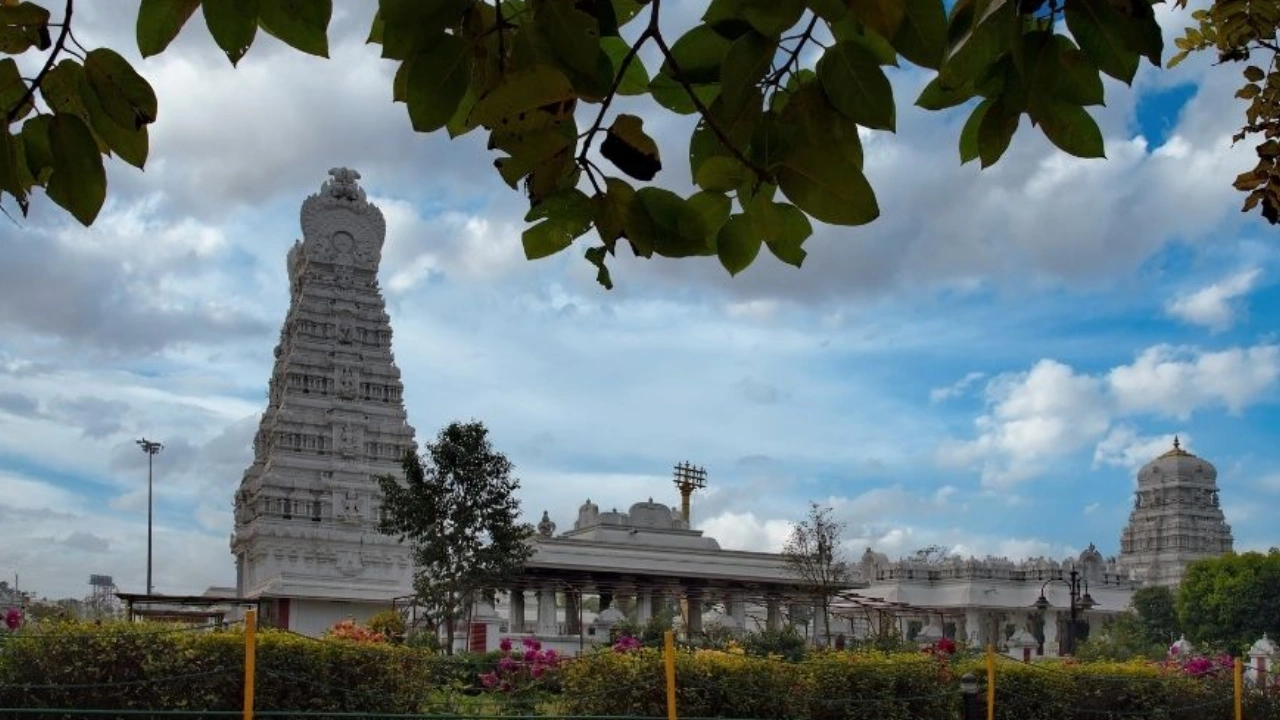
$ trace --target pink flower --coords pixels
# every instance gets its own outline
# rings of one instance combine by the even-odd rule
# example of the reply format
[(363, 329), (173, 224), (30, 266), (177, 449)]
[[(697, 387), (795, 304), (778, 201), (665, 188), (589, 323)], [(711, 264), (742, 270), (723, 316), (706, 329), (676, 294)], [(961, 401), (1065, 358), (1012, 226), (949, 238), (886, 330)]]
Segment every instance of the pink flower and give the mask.
[(531, 670), (531, 674), (533, 678), (537, 679), (542, 677), (545, 672), (545, 666), (539, 665), (535, 665)]
[(513, 671), (516, 667), (515, 661), (509, 656), (501, 658), (497, 666), (498, 671), (505, 673)]
[(525, 651), (522, 659), (526, 662), (535, 662), (538, 658), (538, 653), (535, 649), (530, 649)]
[(491, 672), (480, 675), (480, 680), (484, 687), (491, 688), (498, 684), (498, 679), (496, 674)]
[(11, 608), (6, 613), (4, 621), (6, 626), (11, 630), (17, 630), (22, 621), (22, 611), (16, 608)]
[(504, 652), (509, 652), (512, 647), (512, 643), (510, 638), (505, 637), (500, 640), (499, 649)]
[(523, 646), (528, 649), (533, 647), (536, 641), (531, 638), (525, 638), (521, 641)]

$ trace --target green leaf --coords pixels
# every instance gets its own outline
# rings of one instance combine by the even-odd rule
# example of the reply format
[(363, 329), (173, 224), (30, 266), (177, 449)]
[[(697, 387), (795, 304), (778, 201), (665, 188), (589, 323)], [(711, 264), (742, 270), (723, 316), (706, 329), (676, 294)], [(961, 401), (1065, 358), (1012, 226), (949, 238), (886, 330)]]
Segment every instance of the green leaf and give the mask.
[(50, 16), (48, 9), (30, 2), (22, 2), (14, 5), (0, 5), (0, 52), (13, 55), (20, 54), (34, 46), (43, 51), (48, 49), (52, 44), (48, 23)]
[(879, 63), (871, 53), (855, 43), (843, 42), (827, 49), (817, 66), (817, 74), (823, 89), (833, 106), (842, 113), (859, 124), (871, 128), (893, 130), (895, 126), (895, 107), (891, 86)]
[(591, 199), (578, 189), (572, 188), (555, 193), (531, 209), (524, 219), (529, 223), (541, 218), (541, 222), (525, 230), (522, 237), (526, 259), (535, 260), (555, 254), (570, 246), (575, 239), (590, 230), (594, 214)]
[(778, 172), (778, 187), (788, 199), (802, 210), (820, 221), (840, 225), (859, 225), (871, 222), (879, 216), (879, 209), (873, 190), (862, 171), (840, 155), (819, 144), (803, 143), (791, 148)]
[(466, 40), (453, 35), (444, 35), (432, 48), (416, 55), (406, 63), (408, 67), (405, 77), (405, 99), (413, 129), (418, 132), (432, 132), (445, 126), (455, 114), (469, 87), (472, 67), (471, 54)]
[(678, 39), (671, 47), (671, 53), (676, 65), (669, 60), (662, 65), (661, 74), (667, 75), (676, 80), (682, 80), (691, 84), (713, 83), (719, 80), (721, 67), (730, 45), (729, 41), (720, 35), (710, 25), (702, 24), (692, 28)]
[(105, 201), (106, 179), (102, 156), (91, 132), (78, 116), (68, 113), (57, 113), (52, 118), (49, 129), (53, 171), (47, 185), (47, 193), (50, 199), (68, 211), (85, 226), (91, 225)]
[(260, 0), (259, 23), (264, 31), (300, 51), (322, 57), (328, 58), (328, 45), (327, 30), (332, 14), (332, 0)]
[(924, 109), (936, 111), (958, 106), (973, 98), (975, 94), (972, 86), (967, 86), (955, 88), (948, 88), (944, 86), (939, 77), (934, 77), (923, 89), (915, 104)]
[(803, 0), (714, 0), (702, 20), (718, 29), (737, 20), (744, 20), (752, 29), (763, 35), (776, 37), (797, 24), (806, 8)]
[(731, 275), (736, 275), (750, 265), (758, 255), (763, 242), (754, 223), (745, 214), (735, 214), (728, 219), (718, 233), (716, 245), (717, 253), (721, 263)]
[(1140, 61), (1140, 54), (1130, 46), (1125, 31), (1127, 20), (1111, 5), (1110, 0), (1065, 0), (1065, 17), (1068, 28), (1078, 44), (1093, 60), (1101, 71), (1126, 83), (1131, 83)]
[(233, 67), (243, 57), (254, 41), (258, 25), (259, 0), (203, 0), (202, 7), (206, 25), (218, 46), (225, 52)]
[(714, 156), (708, 158), (695, 169), (693, 179), (696, 185), (704, 190), (713, 191), (730, 191), (738, 187), (747, 177), (748, 171), (739, 161), (729, 156)]
[[(661, 71), (650, 81), (649, 90), (655, 101), (667, 109), (679, 114), (691, 114), (697, 112), (697, 108), (682, 85), (669, 75)], [(693, 92), (705, 106), (709, 106), (720, 93), (721, 86), (717, 83), (690, 85)]]
[(1040, 55), (1036, 70), (1036, 79), (1032, 84), (1033, 97), (1047, 96), (1078, 105), (1102, 105), (1104, 101), (1104, 89), (1098, 66), (1067, 37), (1055, 33)]
[[(16, 61), (11, 58), (0, 59), (0, 114), (7, 115), (25, 95), (28, 88), (19, 71)], [(23, 119), (35, 108), (32, 99), (27, 99), (23, 106), (13, 117), (14, 122)]]
[(596, 194), (592, 199), (596, 229), (602, 240), (612, 249), (614, 241), (623, 236), (627, 213), (635, 195), (635, 189), (623, 180), (607, 176), (605, 183), (605, 192)]
[(798, 88), (781, 114), (782, 125), (798, 129), (800, 142), (815, 146), (822, 146), (829, 152), (856, 168), (863, 167), (863, 151), (857, 125), (832, 107), (825, 94), (814, 82)]
[(104, 143), (109, 150), (114, 152), (124, 161), (140, 169), (144, 168), (149, 151), (149, 135), (147, 125), (136, 127), (119, 125), (102, 106), (96, 94), (88, 91), (81, 96), (90, 121), (90, 127), (96, 137)]
[(983, 168), (994, 165), (1008, 148), (1019, 124), (1021, 112), (1011, 106), (1005, 97), (1001, 96), (994, 101), (982, 118), (977, 137), (978, 155)]
[(947, 21), (945, 9), (939, 0), (905, 0), (903, 18), (896, 34), (892, 36), (892, 44), (900, 54), (916, 65), (936, 70), (941, 67), (947, 48)]
[(702, 191), (694, 194), (687, 201), (690, 207), (701, 216), (706, 235), (706, 243), (705, 254), (712, 254), (716, 252), (715, 241), (716, 236), (720, 229), (727, 220), (730, 214), (732, 204), (728, 196), (721, 192)]
[(155, 121), (158, 111), (156, 95), (150, 85), (121, 55), (109, 49), (101, 48), (90, 51), (87, 55), (84, 64), (84, 74), (96, 97), (109, 117), (122, 127), (135, 130)]
[(1072, 155), (1083, 158), (1105, 158), (1104, 141), (1098, 125), (1083, 107), (1066, 102), (1054, 101), (1040, 105), (1033, 116), (1048, 139), (1060, 149)]
[(200, 0), (142, 0), (138, 13), (136, 25), (136, 36), (138, 46), (143, 59), (160, 53), (168, 46), (200, 4)]
[[(955, 88), (976, 84), (989, 73), (993, 65), (1009, 52), (1011, 35), (1008, 29), (1011, 25), (1011, 15), (1016, 3), (1005, 1), (973, 29), (951, 52), (941, 67), (939, 77), (944, 87)], [(960, 12), (957, 17), (966, 17), (966, 12)]]
[(980, 157), (978, 141), (979, 131), (986, 114), (994, 103), (994, 99), (985, 99), (974, 108), (961, 132), (959, 143), (959, 149), (962, 165)]
[(876, 58), (880, 65), (887, 66), (898, 66), (897, 52), (891, 42), (877, 32), (865, 26), (853, 13), (849, 13), (841, 20), (832, 24), (831, 30), (835, 39), (839, 42), (850, 42), (860, 46), (868, 51)]
[[(641, 59), (637, 53), (632, 59), (618, 85), (618, 94), (626, 96), (647, 94), (650, 81), (648, 73)], [(630, 47), (621, 37), (609, 36), (601, 39), (601, 47), (609, 58), (613, 69), (613, 74), (615, 78), (622, 62), (630, 51)]]
[[(444, 29), (457, 23), (465, 11), (474, 4), (474, 0), (384, 0), (380, 0), (378, 16), (380, 20), (380, 38), (382, 46), (382, 57), (391, 59), (406, 60), (416, 52), (428, 49), (443, 35)], [(379, 25), (373, 28), (375, 33), (379, 31)], [(372, 32), (370, 41), (376, 41)]]
[(733, 41), (723, 60), (720, 71), (721, 89), (720, 97), (729, 112), (735, 112), (744, 102), (757, 101), (760, 96), (755, 87), (769, 70), (777, 48), (777, 43), (753, 31), (748, 31)]
[[(89, 114), (86, 99), (95, 94), (89, 84), (82, 66), (73, 60), (67, 59), (61, 61), (45, 75), (40, 91), (45, 103), (54, 111), (77, 115), (87, 127), (92, 127), (92, 120)], [(109, 149), (105, 142), (95, 136), (100, 152), (105, 152)]]
[(643, 122), (638, 116), (622, 113), (616, 117), (600, 147), (601, 154), (626, 174), (639, 180), (650, 181), (661, 168), (658, 145), (643, 131)]
[(646, 256), (653, 252), (668, 257), (683, 257), (700, 254), (705, 250), (707, 233), (702, 215), (679, 196), (669, 190), (653, 187), (646, 187), (637, 190), (628, 210), (624, 225), (627, 238), (638, 248), (640, 254)]
[(53, 116), (46, 114), (35, 117), (24, 123), (21, 135), (24, 147), (24, 153), (30, 174), (36, 179), (38, 183), (44, 184), (48, 179), (53, 169), (53, 156), (49, 133)]
[(496, 159), (495, 164), (504, 180), (515, 190), (519, 180), (532, 172), (539, 166), (550, 163), (558, 157), (571, 155), (576, 139), (571, 126), (554, 126), (510, 136), (499, 138), (496, 130), (492, 135), (490, 145), (510, 153), (510, 157)]
[(610, 273), (605, 263), (605, 260), (609, 251), (607, 247), (602, 246), (590, 248), (585, 251), (585, 258), (597, 268), (597, 282), (604, 287), (609, 290), (613, 289), (613, 284)]
[(595, 17), (578, 9), (577, 4), (560, 0), (530, 0), (533, 18), (548, 40), (557, 58), (569, 68), (583, 74), (590, 75), (595, 73), (600, 46), (600, 27)]
[(17, 153), (15, 139), (6, 129), (0, 135), (0, 193), (7, 192), (21, 203), (25, 202), (26, 192), (20, 181)]
[(773, 203), (773, 221), (765, 226), (764, 236), (766, 245), (779, 260), (800, 268), (807, 254), (801, 245), (813, 234), (812, 226), (807, 215), (794, 205), (783, 203)]
[(885, 38), (894, 38), (899, 30), (904, 20), (906, 12), (906, 3), (902, 0), (860, 0), (850, 3), (851, 14), (867, 27)]
[(498, 125), (505, 118), (513, 118), (523, 113), (557, 103), (561, 103), (577, 98), (574, 88), (563, 72), (549, 65), (542, 64), (532, 66), (522, 70), (508, 73), (503, 82), (490, 90), (479, 99), (472, 111), (470, 119), (475, 124), (491, 127)]
[(1243, 70), (1243, 74), (1246, 80), (1252, 83), (1257, 83), (1262, 81), (1266, 77), (1266, 73), (1260, 68), (1256, 66), (1250, 65)]

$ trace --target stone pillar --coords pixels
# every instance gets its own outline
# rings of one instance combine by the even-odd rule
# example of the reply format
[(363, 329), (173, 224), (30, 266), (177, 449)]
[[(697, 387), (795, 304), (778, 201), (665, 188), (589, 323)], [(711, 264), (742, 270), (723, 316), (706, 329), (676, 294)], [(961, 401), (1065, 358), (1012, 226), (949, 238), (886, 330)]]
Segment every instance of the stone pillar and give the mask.
[(733, 590), (728, 594), (727, 598), (731, 598), (731, 605), (729, 599), (726, 600), (726, 611), (732, 617), (737, 628), (744, 633), (747, 629), (746, 618), (745, 597), (743, 591), (739, 590)]
[(969, 645), (981, 648), (988, 644), (987, 629), (984, 622), (986, 615), (984, 611), (973, 609), (966, 609), (964, 618), (966, 635), (965, 640)]
[(1266, 688), (1269, 683), (1270, 677), (1275, 673), (1277, 650), (1276, 644), (1264, 634), (1261, 639), (1255, 642), (1248, 652), (1248, 661), (1245, 671), (1245, 677), (1260, 688)]
[(701, 590), (689, 590), (686, 595), (687, 611), (687, 633), (688, 639), (692, 640), (699, 637), (703, 634), (702, 622), (703, 608)]
[(556, 591), (552, 588), (543, 588), (538, 590), (538, 619), (536, 632), (539, 636), (546, 637), (558, 635), (557, 628)]
[(520, 633), (524, 632), (525, 626), (525, 600), (523, 590), (519, 589), (510, 590), (509, 597), (509, 632), (514, 633)]
[(638, 588), (635, 594), (635, 600), (634, 621), (639, 625), (645, 625), (653, 615), (652, 594), (649, 588), (643, 586)]
[(1044, 642), (1043, 640), (1044, 654), (1047, 657), (1057, 656), (1061, 655), (1060, 641), (1058, 635), (1058, 611), (1053, 608), (1049, 608), (1044, 612), (1043, 630)]
[(578, 635), (582, 629), (581, 616), (580, 612), (581, 608), (581, 593), (576, 590), (570, 590), (565, 593), (566, 600), (565, 605), (566, 632), (570, 635)]
[(766, 598), (766, 626), (769, 631), (777, 631), (781, 629), (782, 625), (780, 602), (779, 597), (770, 595)]

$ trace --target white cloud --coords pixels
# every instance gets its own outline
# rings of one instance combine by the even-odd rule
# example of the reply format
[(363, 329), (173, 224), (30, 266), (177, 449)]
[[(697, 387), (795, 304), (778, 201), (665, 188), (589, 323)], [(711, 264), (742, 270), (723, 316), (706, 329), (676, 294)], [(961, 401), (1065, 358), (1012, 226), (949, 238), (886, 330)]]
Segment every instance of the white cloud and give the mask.
[(1237, 347), (1215, 352), (1203, 352), (1193, 348), (1158, 345), (1144, 350), (1132, 364), (1115, 368), (1108, 374), (1107, 381), (1121, 413), (1153, 412), (1180, 419), (1188, 419), (1196, 409), (1215, 406), (1237, 413), (1273, 386), (1280, 375), (1280, 345), (1263, 344), (1245, 348)]
[(937, 403), (964, 395), (972, 385), (986, 376), (984, 372), (972, 371), (950, 385), (930, 389), (929, 397), (930, 402)]
[(1177, 296), (1168, 303), (1167, 310), (1169, 314), (1186, 322), (1207, 327), (1215, 331), (1224, 331), (1234, 324), (1238, 310), (1232, 301), (1252, 291), (1262, 271), (1255, 267), (1243, 271), (1195, 291)]
[(1154, 435), (1142, 435), (1130, 425), (1117, 425), (1096, 445), (1093, 460), (1094, 467), (1105, 465), (1119, 467), (1132, 471), (1140, 467), (1170, 448), (1175, 437), (1179, 439), (1181, 446), (1189, 450), (1192, 446), (1192, 436), (1184, 431)]
[(1096, 512), (1101, 506), (1101, 504), (1097, 502), (1093, 502), (1086, 505), (1083, 509), (1083, 514), (1090, 515)]
[(1105, 431), (1109, 421), (1102, 385), (1097, 378), (1077, 373), (1067, 365), (1051, 360), (1041, 360), (1025, 373), (998, 376), (986, 388), (988, 410), (976, 419), (977, 437), (969, 441), (948, 441), (939, 450), (939, 460), (944, 466), (959, 467), (979, 464), (984, 486), (1006, 487), (1031, 478), (1043, 471), (1047, 460), (1083, 447)]
[(1148, 413), (1186, 421), (1196, 410), (1220, 407), (1237, 414), (1272, 391), (1280, 374), (1280, 345), (1259, 345), (1207, 352), (1192, 348), (1157, 345), (1142, 351), (1132, 364), (1118, 366), (1098, 375), (1080, 374), (1068, 365), (1049, 359), (1039, 361), (1027, 372), (998, 376), (986, 386), (988, 409), (974, 420), (976, 436), (969, 440), (946, 439), (937, 450), (938, 463), (947, 468), (979, 467), (984, 486), (1003, 489), (1046, 472), (1049, 461), (1063, 457), (1095, 443), (1094, 464), (1130, 467), (1150, 459), (1170, 437), (1141, 437), (1130, 427), (1116, 422)]

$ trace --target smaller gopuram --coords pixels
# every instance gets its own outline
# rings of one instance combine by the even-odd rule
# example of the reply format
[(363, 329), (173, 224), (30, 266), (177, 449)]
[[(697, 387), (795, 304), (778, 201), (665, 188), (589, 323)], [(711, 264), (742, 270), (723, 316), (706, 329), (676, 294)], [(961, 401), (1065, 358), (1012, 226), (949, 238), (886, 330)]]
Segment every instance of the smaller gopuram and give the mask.
[(1175, 586), (1180, 582), (1188, 565), (1197, 560), (1219, 556), (1232, 551), (1233, 537), (1220, 506), (1215, 466), (1185, 450), (1175, 436), (1172, 448), (1141, 468), (1137, 476), (1138, 485), (1129, 521), (1122, 532), (1119, 564), (1133, 579), (1145, 585)]

